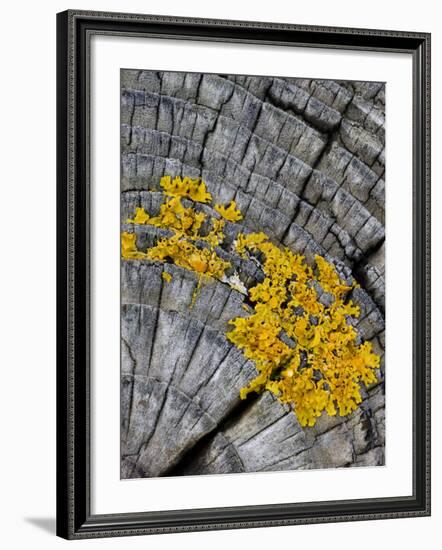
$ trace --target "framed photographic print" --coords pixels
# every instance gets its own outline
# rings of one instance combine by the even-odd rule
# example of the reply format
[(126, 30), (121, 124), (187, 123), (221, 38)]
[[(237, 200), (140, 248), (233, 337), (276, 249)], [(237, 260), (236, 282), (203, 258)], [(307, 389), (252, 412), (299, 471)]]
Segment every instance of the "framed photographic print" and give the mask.
[(419, 33), (74, 11), (57, 14), (58, 219), (57, 534), (67, 539), (420, 516), (430, 514), (430, 266), (430, 35)]

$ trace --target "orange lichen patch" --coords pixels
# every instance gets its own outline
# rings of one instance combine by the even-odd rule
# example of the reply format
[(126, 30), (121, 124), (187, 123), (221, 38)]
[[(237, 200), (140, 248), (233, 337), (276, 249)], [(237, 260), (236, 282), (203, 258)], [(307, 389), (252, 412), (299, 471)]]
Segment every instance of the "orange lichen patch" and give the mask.
[[(315, 257), (317, 273), (305, 263), (304, 256), (292, 253), (289, 249), (276, 247), (262, 232), (246, 235), (239, 235), (236, 244), (237, 251), (244, 256), (254, 252), (263, 253), (265, 280), (249, 290), (250, 299), (256, 304), (253, 313), (247, 318), (240, 317), (230, 321), (234, 329), (227, 334), (228, 339), (243, 351), (246, 357), (254, 361), (259, 374), (249, 385), (241, 390), (240, 394), (243, 399), (251, 392), (271, 391), (281, 402), (291, 404), (302, 426), (313, 426), (322, 413), (346, 415), (356, 409), (361, 400), (361, 382), (367, 385), (377, 381), (375, 369), (379, 367), (380, 359), (373, 351), (369, 342), (357, 345), (357, 332), (349, 322), (350, 317), (359, 317), (359, 308), (350, 301), (345, 302), (345, 296), (352, 287), (342, 282), (333, 265), (320, 256)], [(320, 302), (315, 282), (335, 299), (329, 307)], [(293, 345), (289, 346), (281, 338), (282, 332), (292, 340)]]
[(221, 216), (229, 221), (234, 222), (241, 220), (243, 217), (241, 211), (236, 207), (236, 203), (233, 199), (227, 207), (223, 205), (216, 204), (214, 207), (215, 209)]
[(163, 176), (160, 181), (160, 184), (166, 195), (191, 199), (195, 202), (203, 203), (207, 203), (211, 202), (212, 198), (211, 194), (207, 191), (205, 183), (200, 178), (194, 179), (187, 177), (182, 178), (178, 176), (173, 178), (170, 176)]

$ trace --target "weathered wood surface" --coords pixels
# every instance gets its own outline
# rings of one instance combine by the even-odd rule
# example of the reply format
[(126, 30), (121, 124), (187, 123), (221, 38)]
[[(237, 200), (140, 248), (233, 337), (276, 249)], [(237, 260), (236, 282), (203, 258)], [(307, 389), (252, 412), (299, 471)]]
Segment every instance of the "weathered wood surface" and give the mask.
[[(122, 478), (134, 477), (372, 465), (384, 464), (384, 221), (384, 88), (383, 84), (292, 79), (148, 72), (126, 70), (122, 72), (122, 199), (121, 217), (122, 229), (137, 232), (139, 247), (149, 247), (163, 230), (149, 226), (128, 226), (124, 223), (138, 205), (155, 214), (162, 200), (158, 181), (163, 174), (202, 177), (217, 203), (235, 199), (245, 218), (236, 224), (226, 223), (226, 238), (219, 253), (231, 262), (247, 288), (257, 283), (263, 276), (256, 264), (242, 260), (232, 250), (232, 242), (240, 229), (264, 231), (274, 240), (311, 259), (316, 252), (336, 262), (343, 277), (355, 277), (362, 287), (353, 291), (353, 300), (362, 307), (357, 327), (362, 339), (370, 340), (383, 359), (379, 384), (367, 391), (361, 407), (347, 418), (322, 416), (314, 428), (301, 428), (293, 414), (268, 393), (241, 403), (238, 391), (256, 375), (255, 367), (225, 338), (228, 320), (245, 313), (241, 306), (245, 296), (219, 281), (203, 286), (194, 305), (190, 307), (197, 276), (176, 266), (138, 261), (122, 261), (122, 398), (121, 402)], [(163, 269), (174, 276), (169, 284), (160, 277)]]

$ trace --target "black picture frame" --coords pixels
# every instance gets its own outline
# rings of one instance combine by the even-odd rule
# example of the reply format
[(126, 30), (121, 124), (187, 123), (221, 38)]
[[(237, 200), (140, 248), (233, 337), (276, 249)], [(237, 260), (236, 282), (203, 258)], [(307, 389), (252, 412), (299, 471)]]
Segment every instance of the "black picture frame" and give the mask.
[[(57, 345), (57, 535), (69, 539), (165, 533), (185, 531), (223, 529), (425, 516), (430, 514), (430, 34), (423, 33), (200, 19), (70, 10), (57, 14)], [(237, 507), (94, 515), (90, 511), (90, 438), (89, 275), (89, 143), (88, 113), (89, 109), (89, 44), (92, 34), (163, 37), (185, 39), (391, 52), (410, 53), (413, 59), (413, 369), (413, 496), (355, 500), (243, 506)]]

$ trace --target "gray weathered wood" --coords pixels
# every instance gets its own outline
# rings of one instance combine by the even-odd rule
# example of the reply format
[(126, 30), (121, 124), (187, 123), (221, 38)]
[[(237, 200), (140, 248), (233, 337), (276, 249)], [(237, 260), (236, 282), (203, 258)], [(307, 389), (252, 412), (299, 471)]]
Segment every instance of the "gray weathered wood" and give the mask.
[[(384, 463), (385, 428), (384, 367), (384, 242), (385, 104), (383, 84), (260, 77), (208, 75), (122, 70), (121, 142), (121, 230), (137, 233), (137, 245), (144, 250), (168, 232), (154, 227), (125, 224), (138, 205), (155, 215), (163, 201), (159, 181), (164, 174), (203, 178), (217, 203), (227, 203), (234, 198), (244, 217), (239, 223), (226, 222), (225, 239), (218, 251), (248, 288), (264, 277), (257, 264), (239, 258), (232, 245), (238, 232), (263, 231), (274, 241), (306, 255), (308, 262), (318, 253), (335, 262), (342, 278), (357, 280), (362, 287), (353, 291), (352, 297), (362, 312), (355, 325), (361, 338), (370, 341), (382, 358), (379, 383), (365, 391), (362, 407), (346, 418), (322, 416), (313, 428), (301, 428), (294, 414), (269, 393), (241, 402), (238, 391), (256, 376), (256, 368), (226, 338), (229, 320), (243, 314), (244, 296), (218, 280), (202, 286), (192, 307), (192, 297), (198, 282), (197, 275), (174, 265), (132, 260), (122, 262), (121, 474), (123, 478), (153, 476), (380, 465)], [(196, 205), (208, 215), (215, 215), (211, 205)], [(163, 270), (173, 276), (169, 283), (162, 279)]]

